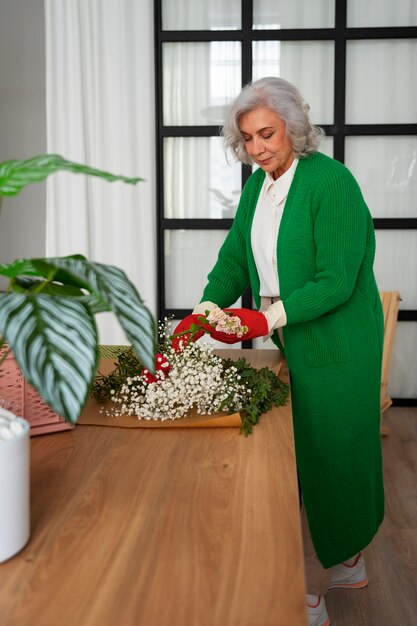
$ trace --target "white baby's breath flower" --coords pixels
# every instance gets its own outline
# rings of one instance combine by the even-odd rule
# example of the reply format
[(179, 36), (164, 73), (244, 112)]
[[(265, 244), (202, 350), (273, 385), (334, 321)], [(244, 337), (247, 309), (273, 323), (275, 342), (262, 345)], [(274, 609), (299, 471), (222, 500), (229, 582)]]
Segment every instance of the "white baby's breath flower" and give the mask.
[(199, 414), (211, 414), (223, 410), (238, 411), (243, 405), (247, 396), (247, 388), (241, 383), (235, 366), (225, 370), (224, 363), (221, 358), (213, 354), (213, 349), (210, 345), (194, 343), (189, 343), (177, 352), (169, 347), (163, 355), (169, 365), (166, 372), (159, 370), (156, 376), (156, 382), (147, 383), (142, 376), (129, 377), (118, 393), (112, 395), (112, 401), (119, 404), (116, 414), (128, 413), (141, 419), (176, 419), (184, 416), (194, 407)]

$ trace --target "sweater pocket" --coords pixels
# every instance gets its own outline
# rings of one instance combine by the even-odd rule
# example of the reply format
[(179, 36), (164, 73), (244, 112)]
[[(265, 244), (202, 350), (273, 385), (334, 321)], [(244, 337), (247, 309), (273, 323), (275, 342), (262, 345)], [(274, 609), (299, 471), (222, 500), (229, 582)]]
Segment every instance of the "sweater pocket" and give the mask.
[(311, 367), (320, 367), (334, 363), (338, 363), (345, 362), (351, 359), (351, 352), (344, 322), (340, 315), (334, 314), (328, 314), (306, 323), (304, 327), (304, 359), (306, 364)]

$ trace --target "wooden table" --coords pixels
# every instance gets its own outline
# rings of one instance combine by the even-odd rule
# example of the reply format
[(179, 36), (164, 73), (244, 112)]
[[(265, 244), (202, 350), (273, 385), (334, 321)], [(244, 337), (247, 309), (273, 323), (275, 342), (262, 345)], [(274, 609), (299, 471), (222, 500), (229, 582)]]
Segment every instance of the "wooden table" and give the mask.
[[(72, 430), (31, 439), (31, 495), (32, 531), (30, 543), (20, 554), (0, 566), (0, 625), (10, 626), (305, 626), (305, 591), (291, 414), (289, 405), (266, 414), (247, 439), (234, 428), (184, 429), (118, 428), (79, 426)], [(271, 365), (278, 355), (275, 351), (233, 351), (233, 355), (243, 354), (256, 365)]]

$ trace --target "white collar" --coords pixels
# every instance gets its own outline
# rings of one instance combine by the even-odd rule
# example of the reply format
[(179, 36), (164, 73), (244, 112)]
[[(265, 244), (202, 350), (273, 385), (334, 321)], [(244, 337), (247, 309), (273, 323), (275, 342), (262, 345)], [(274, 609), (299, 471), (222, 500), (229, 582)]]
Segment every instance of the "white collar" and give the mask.
[(266, 172), (264, 187), (264, 195), (265, 197), (273, 185), (275, 192), (275, 199), (277, 204), (281, 203), (287, 196), (292, 182), (299, 159), (295, 157), (290, 167), (275, 181), (272, 176), (269, 172)]

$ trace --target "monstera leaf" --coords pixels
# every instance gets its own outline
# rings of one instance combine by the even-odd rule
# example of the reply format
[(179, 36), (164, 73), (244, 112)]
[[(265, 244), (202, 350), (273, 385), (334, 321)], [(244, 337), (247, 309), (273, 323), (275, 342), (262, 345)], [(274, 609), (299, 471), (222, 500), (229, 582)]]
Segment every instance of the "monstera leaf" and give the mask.
[(59, 155), (50, 154), (33, 157), (25, 160), (10, 160), (0, 163), (0, 195), (11, 196), (18, 194), (24, 187), (32, 183), (39, 182), (45, 180), (49, 175), (58, 171), (69, 171), (75, 173), (80, 173), (102, 178), (110, 182), (119, 181), (131, 184), (135, 184), (144, 179), (138, 178), (133, 178), (117, 175), (81, 164), (76, 163), (65, 159)]
[(0, 332), (10, 347), (23, 374), (54, 411), (72, 422), (76, 421), (88, 397), (89, 390), (97, 367), (98, 343), (94, 314), (101, 311), (110, 311), (114, 312), (140, 360), (148, 369), (153, 370), (156, 339), (156, 326), (152, 316), (143, 303), (136, 289), (121, 269), (112, 266), (91, 262), (78, 254), (72, 257), (18, 260), (11, 264), (0, 266), (0, 273), (10, 278), (10, 292), (0, 295)]

